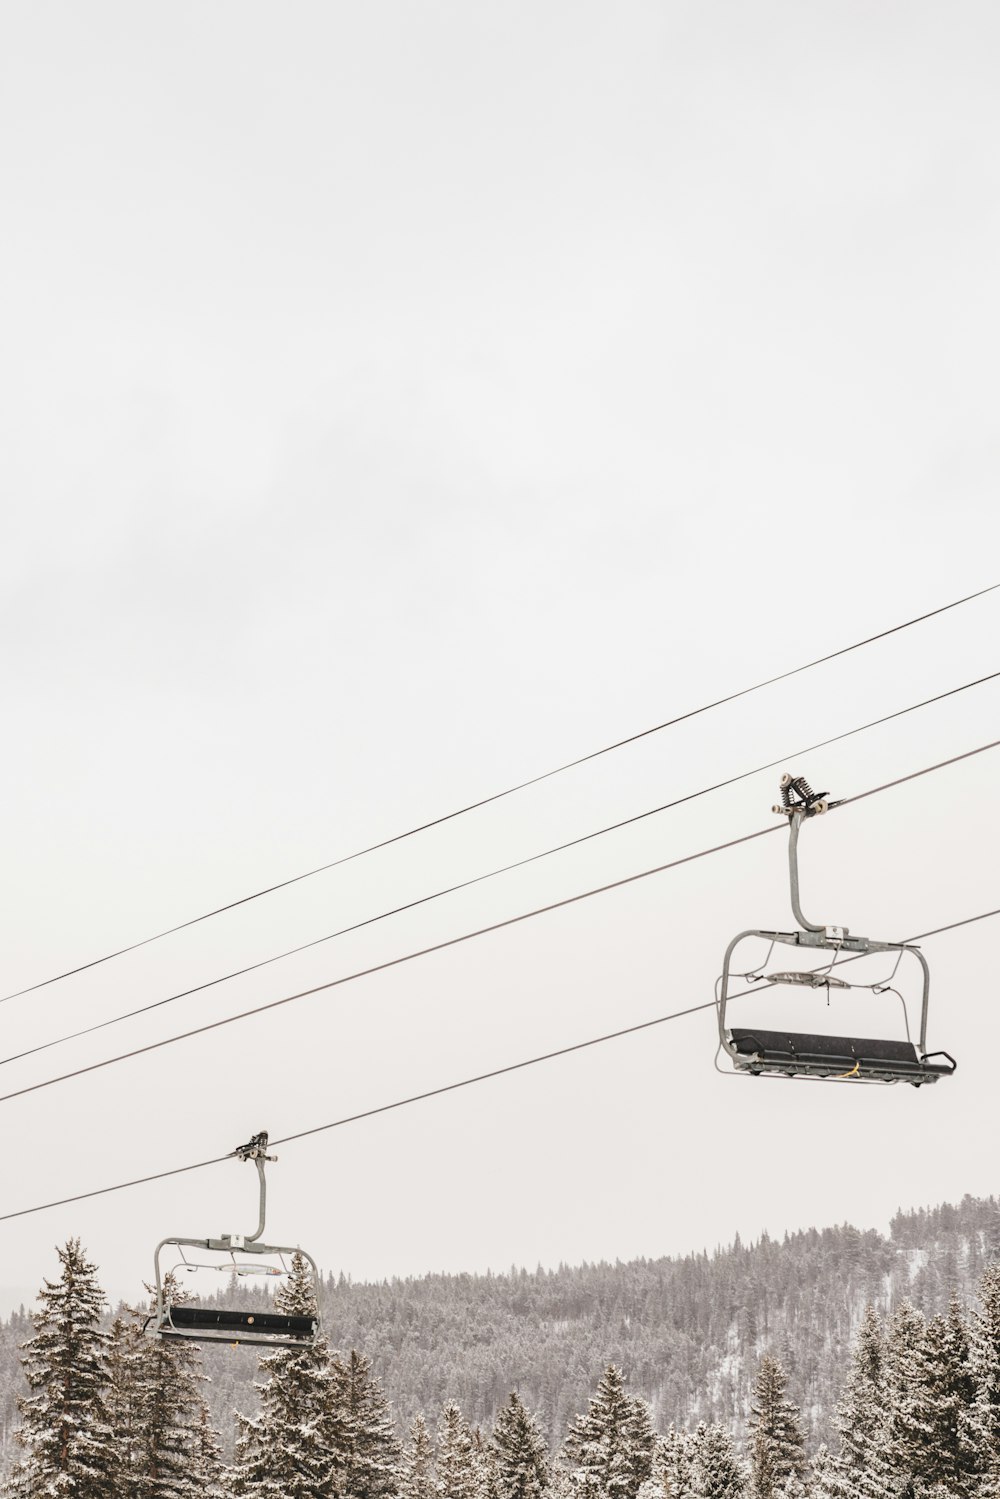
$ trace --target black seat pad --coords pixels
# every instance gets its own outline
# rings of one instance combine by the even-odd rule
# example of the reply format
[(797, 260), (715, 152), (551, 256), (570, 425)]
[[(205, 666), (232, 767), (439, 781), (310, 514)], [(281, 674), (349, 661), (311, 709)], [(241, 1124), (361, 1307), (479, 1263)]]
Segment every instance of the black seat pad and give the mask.
[(168, 1308), (169, 1323), (177, 1328), (243, 1330), (259, 1333), (285, 1333), (307, 1337), (315, 1332), (315, 1319), (308, 1316), (256, 1311), (237, 1311), (187, 1306), (172, 1306)]
[(730, 1034), (735, 1049), (742, 1055), (760, 1054), (765, 1063), (793, 1064), (798, 1061), (842, 1065), (846, 1072), (857, 1065), (888, 1071), (948, 1073), (953, 1069), (944, 1063), (933, 1061), (922, 1062), (914, 1046), (908, 1041), (849, 1037), (732, 1027)]

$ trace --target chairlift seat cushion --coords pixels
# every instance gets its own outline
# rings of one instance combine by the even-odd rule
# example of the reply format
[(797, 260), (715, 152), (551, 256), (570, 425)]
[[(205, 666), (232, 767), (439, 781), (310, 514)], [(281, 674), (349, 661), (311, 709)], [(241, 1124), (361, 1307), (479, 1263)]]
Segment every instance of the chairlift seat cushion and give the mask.
[(235, 1333), (241, 1331), (249, 1335), (260, 1334), (284, 1334), (310, 1340), (316, 1331), (316, 1319), (310, 1316), (254, 1311), (236, 1311), (225, 1309), (172, 1305), (167, 1310), (166, 1328), (173, 1327), (179, 1330), (216, 1330)]
[(922, 1060), (913, 1044), (907, 1040), (859, 1038), (744, 1028), (731, 1028), (729, 1034), (734, 1048), (750, 1069), (759, 1064), (761, 1070), (832, 1075), (857, 1071), (856, 1075), (931, 1080), (950, 1074), (955, 1068), (946, 1061)]

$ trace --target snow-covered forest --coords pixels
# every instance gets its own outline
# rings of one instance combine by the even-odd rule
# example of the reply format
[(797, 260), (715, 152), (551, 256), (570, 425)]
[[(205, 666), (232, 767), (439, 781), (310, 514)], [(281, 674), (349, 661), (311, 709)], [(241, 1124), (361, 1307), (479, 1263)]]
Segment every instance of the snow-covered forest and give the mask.
[[(65, 1493), (79, 1499), (267, 1496), (271, 1499), (540, 1499), (758, 1499), (997, 1498), (1000, 1480), (1000, 1205), (967, 1197), (961, 1205), (896, 1216), (889, 1239), (845, 1226), (670, 1260), (482, 1277), (437, 1277), (364, 1286), (333, 1279), (319, 1288), (326, 1332), (316, 1348), (270, 1351), (211, 1349), (143, 1337), (146, 1307), (109, 1309), (86, 1250), (71, 1240), (46, 1278), (33, 1314), (18, 1313), (4, 1328), (6, 1494), (24, 1499)], [(312, 1312), (317, 1299), (303, 1260), (274, 1298), (285, 1312)]]

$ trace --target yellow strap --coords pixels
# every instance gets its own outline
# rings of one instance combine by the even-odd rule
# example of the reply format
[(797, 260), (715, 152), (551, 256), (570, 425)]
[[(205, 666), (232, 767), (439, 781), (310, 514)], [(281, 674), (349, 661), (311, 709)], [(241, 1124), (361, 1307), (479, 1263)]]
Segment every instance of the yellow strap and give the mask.
[(834, 1075), (834, 1080), (839, 1080), (848, 1079), (858, 1075), (860, 1068), (860, 1058), (851, 1070), (845, 1074)]

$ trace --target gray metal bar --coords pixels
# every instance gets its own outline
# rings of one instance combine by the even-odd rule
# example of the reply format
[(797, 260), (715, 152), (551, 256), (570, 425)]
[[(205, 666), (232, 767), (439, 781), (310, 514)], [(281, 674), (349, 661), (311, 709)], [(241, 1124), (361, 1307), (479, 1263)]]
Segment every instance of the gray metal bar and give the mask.
[(798, 856), (798, 841), (800, 825), (806, 815), (803, 811), (793, 810), (789, 818), (789, 844), (788, 853), (792, 912), (797, 922), (804, 930), (814, 932), (824, 932), (826, 927), (808, 921), (801, 910), (799, 887)]

